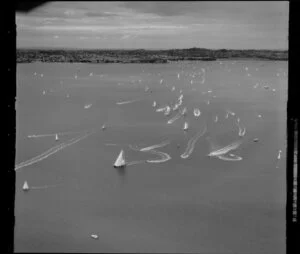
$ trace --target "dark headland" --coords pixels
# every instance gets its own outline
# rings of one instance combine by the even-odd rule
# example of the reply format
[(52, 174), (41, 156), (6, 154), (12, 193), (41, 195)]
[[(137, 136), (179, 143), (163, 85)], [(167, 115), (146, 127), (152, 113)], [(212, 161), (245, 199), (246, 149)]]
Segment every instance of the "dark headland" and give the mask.
[(62, 62), (79, 63), (77, 62), (86, 63), (166, 63), (174, 61), (213, 61), (219, 59), (232, 59), (236, 60), (240, 59), (265, 60), (288, 60), (288, 50), (243, 50), (221, 49), (216, 50), (201, 48), (194, 48), (184, 49), (153, 50), (137, 49), (132, 50), (120, 49), (41, 49), (17, 49), (17, 63), (44, 62)]

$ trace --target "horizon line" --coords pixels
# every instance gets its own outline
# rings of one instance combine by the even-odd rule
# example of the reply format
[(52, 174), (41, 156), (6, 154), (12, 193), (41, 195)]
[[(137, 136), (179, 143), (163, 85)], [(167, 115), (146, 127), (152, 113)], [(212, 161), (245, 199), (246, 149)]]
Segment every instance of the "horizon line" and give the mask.
[(87, 48), (59, 47), (44, 47), (40, 46), (42, 47), (17, 47), (16, 50), (31, 49), (37, 50), (42, 49), (64, 50), (148, 50), (152, 51), (159, 50), (184, 50), (196, 48), (195, 49), (214, 50), (255, 50), (260, 51), (264, 50), (273, 51), (288, 51), (288, 49), (262, 49), (245, 48), (241, 49), (223, 48), (214, 49), (210, 48), (195, 47), (183, 48)]

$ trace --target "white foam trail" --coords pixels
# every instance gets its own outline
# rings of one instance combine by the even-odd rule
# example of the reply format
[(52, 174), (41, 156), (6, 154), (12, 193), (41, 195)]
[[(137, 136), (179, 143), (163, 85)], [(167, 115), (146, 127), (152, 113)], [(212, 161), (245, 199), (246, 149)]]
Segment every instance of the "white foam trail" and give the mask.
[(185, 106), (181, 112), (182, 115), (186, 115), (187, 111), (187, 108)]
[(213, 151), (208, 154), (208, 156), (218, 156), (223, 155), (229, 152), (229, 151), (237, 149), (241, 144), (243, 142), (239, 141), (236, 141), (229, 145), (220, 149)]
[(87, 131), (86, 129), (85, 131), (81, 131), (65, 132), (57, 133), (47, 134), (29, 135), (26, 137), (31, 138), (36, 138), (45, 137), (56, 136), (56, 134), (60, 136), (74, 134), (79, 134), (86, 133)]
[(227, 112), (227, 114), (225, 116), (226, 120), (228, 118), (229, 114), (229, 112)]
[(141, 100), (139, 99), (134, 99), (136, 100), (132, 100), (126, 101), (118, 102), (115, 104), (120, 105), (127, 104), (135, 102)]
[(182, 101), (183, 97), (183, 94), (181, 94), (178, 98), (179, 101)]
[(62, 184), (58, 184), (56, 185), (52, 185), (38, 186), (31, 186), (30, 189), (44, 189), (53, 188), (61, 185)]
[(153, 149), (163, 147), (171, 143), (169, 142), (171, 141), (163, 141), (162, 143), (154, 145), (140, 149), (139, 150), (143, 152), (153, 150)]
[[(182, 113), (180, 112), (178, 112), (174, 117), (168, 120), (167, 124), (171, 124), (175, 122), (177, 120), (182, 116)], [(174, 108), (173, 109), (174, 111)]]
[(161, 85), (163, 83), (163, 79), (161, 79), (160, 82)]
[(91, 107), (92, 105), (93, 104), (88, 104), (83, 107), (86, 109), (87, 109)]
[(127, 166), (135, 165), (138, 164), (147, 162), (144, 160), (139, 160), (141, 161), (134, 161), (126, 163)]
[(161, 157), (161, 159), (159, 160), (148, 160), (145, 162), (152, 163), (162, 163), (167, 161), (171, 159), (171, 156), (169, 154), (154, 150), (151, 150), (147, 152), (155, 154), (158, 155), (162, 156)]
[(177, 77), (179, 80), (180, 78), (180, 74), (178, 72)]
[(241, 137), (245, 135), (246, 131), (246, 130), (245, 126), (243, 129), (239, 129), (239, 136), (241, 136)]
[(193, 137), (188, 141), (187, 147), (185, 151), (181, 156), (181, 158), (185, 159), (189, 157), (192, 153), (194, 149), (195, 145), (195, 144), (200, 137), (206, 132), (207, 128), (206, 125), (203, 131), (200, 131)]
[(17, 170), (26, 166), (28, 166), (38, 162), (61, 150), (67, 147), (76, 143), (92, 134), (93, 132), (89, 133), (88, 133), (76, 138), (74, 138), (70, 140), (59, 145), (53, 147), (49, 149), (45, 152), (33, 158), (26, 161), (22, 162), (15, 166), (15, 170)]
[(154, 107), (156, 107), (157, 104), (155, 100), (152, 105)]
[(232, 154), (229, 155), (231, 156), (221, 155), (216, 157), (218, 158), (225, 161), (239, 161), (243, 159), (242, 157)]
[(166, 111), (167, 107), (167, 106), (164, 107), (156, 109), (156, 112), (161, 112)]
[(119, 146), (121, 144), (109, 143), (104, 144), (107, 146)]

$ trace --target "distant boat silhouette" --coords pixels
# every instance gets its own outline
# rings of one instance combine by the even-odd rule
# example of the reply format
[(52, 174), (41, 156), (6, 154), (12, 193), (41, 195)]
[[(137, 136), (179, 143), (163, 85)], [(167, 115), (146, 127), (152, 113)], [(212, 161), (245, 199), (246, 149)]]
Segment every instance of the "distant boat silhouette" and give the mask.
[(126, 165), (124, 154), (124, 152), (122, 149), (121, 151), (113, 166), (115, 168), (124, 168)]
[(105, 124), (103, 124), (102, 129), (103, 130), (107, 129), (106, 128)]
[(23, 191), (28, 191), (29, 189), (29, 187), (27, 181), (25, 181), (23, 187)]
[(58, 135), (57, 133), (55, 136), (55, 141), (58, 141), (59, 140)]

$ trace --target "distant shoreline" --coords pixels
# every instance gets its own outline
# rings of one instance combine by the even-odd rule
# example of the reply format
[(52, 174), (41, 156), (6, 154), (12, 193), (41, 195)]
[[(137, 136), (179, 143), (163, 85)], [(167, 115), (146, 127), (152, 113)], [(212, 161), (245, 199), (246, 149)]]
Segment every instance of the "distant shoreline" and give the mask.
[(215, 50), (199, 48), (191, 48), (189, 49), (152, 50), (139, 49), (135, 50), (118, 49), (106, 50), (101, 49), (97, 50), (63, 49), (17, 49), (17, 63), (47, 62), (74, 63), (154, 63), (167, 63), (181, 61), (205, 61), (228, 60), (253, 60), (288, 61), (288, 50), (235, 50), (225, 49)]

